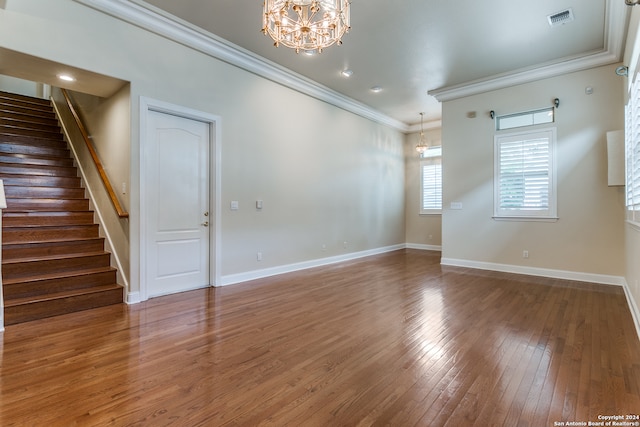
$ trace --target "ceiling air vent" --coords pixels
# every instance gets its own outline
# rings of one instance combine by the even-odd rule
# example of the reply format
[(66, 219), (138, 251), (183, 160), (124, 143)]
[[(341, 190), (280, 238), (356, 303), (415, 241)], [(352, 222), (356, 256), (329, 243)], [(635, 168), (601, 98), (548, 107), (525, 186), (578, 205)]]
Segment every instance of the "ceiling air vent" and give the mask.
[(564, 10), (548, 16), (547, 17), (549, 24), (552, 27), (565, 24), (574, 20), (573, 12), (571, 8)]

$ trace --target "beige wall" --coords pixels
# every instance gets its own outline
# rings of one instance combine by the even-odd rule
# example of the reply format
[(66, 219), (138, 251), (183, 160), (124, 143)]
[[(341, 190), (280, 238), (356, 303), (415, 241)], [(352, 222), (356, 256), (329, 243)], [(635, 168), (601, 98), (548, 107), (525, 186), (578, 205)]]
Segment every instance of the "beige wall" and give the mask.
[[(81, 119), (106, 173), (123, 211), (129, 212), (130, 142), (130, 86), (126, 85), (110, 97), (105, 98), (68, 91), (73, 104)], [(118, 283), (127, 286), (129, 282), (130, 267), (129, 262), (129, 218), (119, 218), (96, 166), (93, 161), (82, 135), (77, 128), (73, 117), (68, 109), (65, 99), (60, 91), (54, 87), (52, 97), (69, 134), (70, 143), (78, 160), (86, 186), (90, 192), (97, 219), (102, 226), (101, 231), (106, 238), (107, 248), (112, 254), (112, 265), (118, 269)]]
[[(624, 275), (624, 201), (622, 188), (607, 186), (606, 132), (623, 128), (623, 100), (621, 83), (612, 65), (543, 80), (443, 103), (443, 162), (444, 166), (443, 261), (456, 263), (484, 265), (494, 269), (509, 266), (509, 270), (550, 274), (561, 272), (586, 273), (591, 280), (614, 281)], [(551, 222), (498, 221), (493, 219), (493, 161), (494, 123), (489, 117), (489, 110), (504, 114), (551, 106), (555, 97), (561, 99), (556, 117), (557, 137), (558, 221)], [(453, 201), (462, 203), (462, 210), (447, 209)], [(467, 112), (477, 111), (477, 118), (467, 118)], [(585, 87), (593, 87), (593, 94), (586, 95)], [(529, 259), (523, 259), (522, 251), (529, 250)]]
[(0, 90), (2, 91), (34, 97), (40, 97), (42, 90), (39, 90), (39, 86), (37, 83), (0, 74)]
[[(347, 112), (123, 22), (69, 0), (7, 0), (5, 10), (0, 10), (0, 46), (131, 82), (130, 179), (130, 237), (131, 293), (139, 290), (139, 186), (139, 97), (143, 96), (205, 112), (221, 117), (222, 173), (221, 275), (228, 275), (391, 246), (404, 243), (404, 135), (398, 131)], [(264, 209), (257, 213), (253, 205), (258, 197), (264, 200)], [(229, 211), (230, 200), (240, 201), (240, 211)], [(263, 261), (256, 261), (256, 251), (263, 252)]]
[[(625, 277), (632, 301), (636, 314), (636, 322), (639, 332), (640, 330), (640, 228), (629, 223), (625, 224), (625, 242), (626, 260)], [(633, 7), (625, 51), (624, 64), (629, 65), (629, 76), (635, 76), (640, 70), (639, 62), (640, 60), (640, 8)], [(627, 88), (630, 83), (630, 79), (624, 79), (624, 83), (625, 101), (626, 101)]]
[[(406, 168), (405, 201), (405, 218), (406, 226), (405, 239), (408, 246), (418, 248), (434, 250), (439, 250), (442, 243), (442, 215), (420, 215), (420, 158), (415, 149), (419, 137), (419, 133), (407, 134), (405, 140), (405, 164)], [(428, 129), (424, 130), (426, 142), (431, 146), (441, 145), (441, 128), (435, 129)]]

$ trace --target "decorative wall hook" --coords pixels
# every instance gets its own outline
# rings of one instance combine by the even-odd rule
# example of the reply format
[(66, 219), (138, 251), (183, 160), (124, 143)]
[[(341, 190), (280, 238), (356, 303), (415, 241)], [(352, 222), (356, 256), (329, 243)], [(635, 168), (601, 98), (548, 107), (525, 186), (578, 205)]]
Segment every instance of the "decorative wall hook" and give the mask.
[(493, 110), (491, 110), (489, 114), (492, 120), (493, 119), (495, 118), (495, 111)]
[(558, 108), (560, 103), (560, 102), (559, 98), (555, 98), (553, 102), (553, 106), (554, 104), (555, 108)]

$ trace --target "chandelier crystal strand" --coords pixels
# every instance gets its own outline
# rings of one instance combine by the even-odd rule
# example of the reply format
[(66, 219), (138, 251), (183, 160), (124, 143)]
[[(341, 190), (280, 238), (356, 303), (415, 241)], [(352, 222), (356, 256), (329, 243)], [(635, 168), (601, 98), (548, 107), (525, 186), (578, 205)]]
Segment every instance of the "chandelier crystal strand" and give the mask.
[(423, 119), (424, 113), (420, 112), (422, 113), (419, 113), (421, 117), (421, 129), (418, 143), (416, 146), (416, 151), (420, 154), (421, 154), (425, 153), (428, 149), (428, 145), (426, 141), (424, 136), (423, 123)]
[(342, 44), (341, 37), (350, 30), (350, 5), (348, 0), (264, 0), (263, 33), (269, 35), (274, 41), (274, 46), (278, 47), (281, 44), (287, 47), (295, 49), (296, 53), (314, 51), (321, 52), (325, 48), (334, 44)]

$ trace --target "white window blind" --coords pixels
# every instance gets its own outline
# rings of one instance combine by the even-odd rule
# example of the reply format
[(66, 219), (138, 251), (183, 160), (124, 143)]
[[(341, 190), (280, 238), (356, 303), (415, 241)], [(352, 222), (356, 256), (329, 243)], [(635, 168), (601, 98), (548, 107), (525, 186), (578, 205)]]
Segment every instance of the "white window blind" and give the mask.
[(555, 128), (544, 130), (497, 135), (495, 139), (494, 216), (499, 217), (512, 217), (555, 218), (556, 213), (554, 165), (555, 141)]
[(628, 220), (635, 222), (640, 222), (640, 85), (637, 79), (632, 84), (628, 103), (626, 107), (625, 140), (626, 180), (626, 201)]
[(441, 147), (432, 147), (425, 153), (423, 158), (420, 163), (421, 183), (421, 214), (437, 214), (441, 213), (442, 207), (442, 176)]

